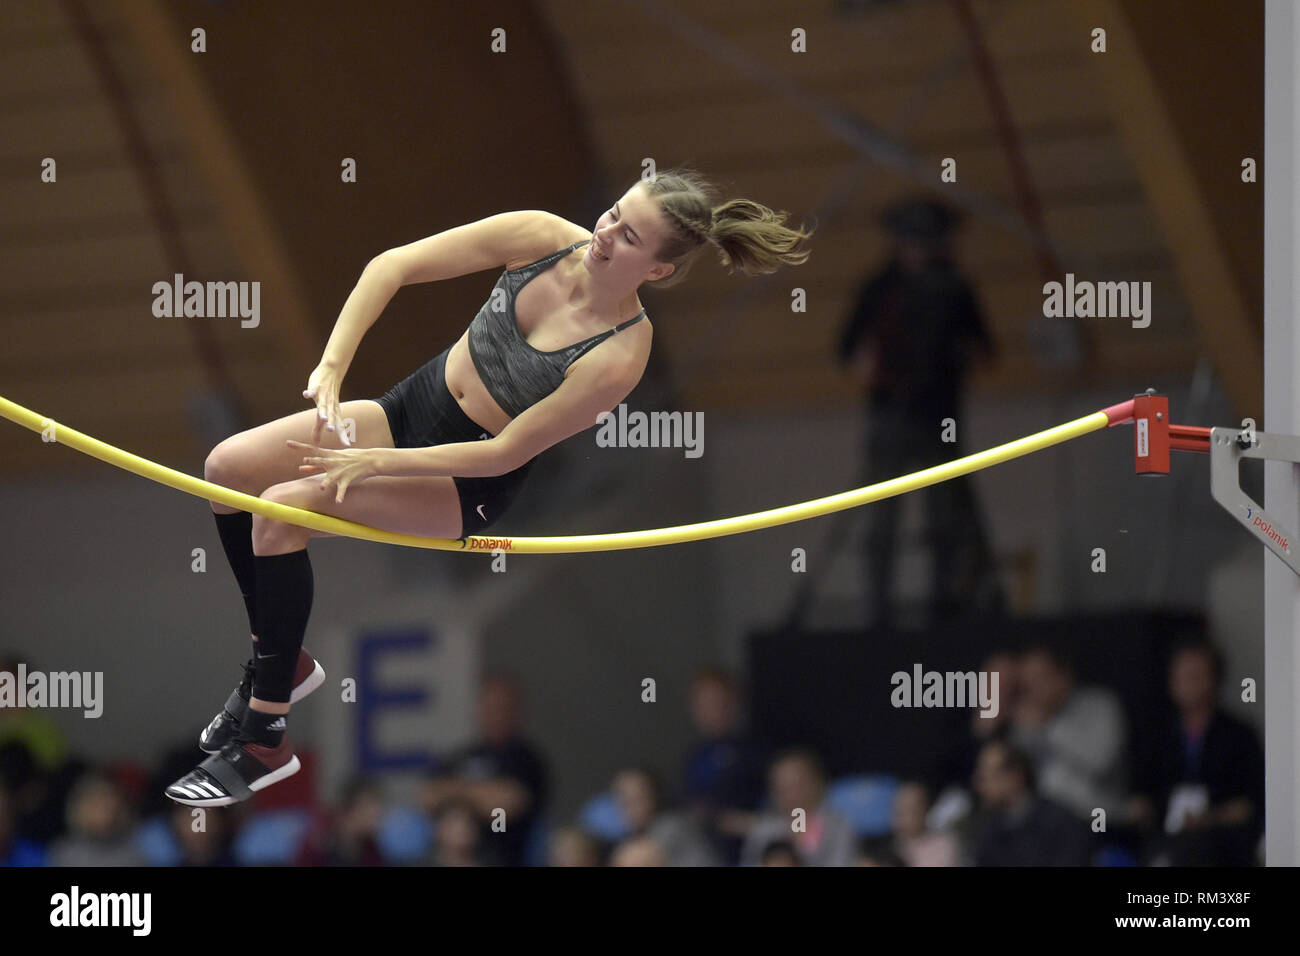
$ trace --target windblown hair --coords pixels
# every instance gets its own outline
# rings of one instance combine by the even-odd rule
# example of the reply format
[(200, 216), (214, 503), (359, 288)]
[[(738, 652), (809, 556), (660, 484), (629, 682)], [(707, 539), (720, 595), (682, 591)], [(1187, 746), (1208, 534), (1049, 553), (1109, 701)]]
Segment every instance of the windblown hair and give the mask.
[(675, 269), (668, 277), (651, 282), (653, 288), (669, 288), (683, 281), (701, 252), (708, 246), (716, 247), (722, 265), (732, 272), (737, 268), (747, 276), (773, 273), (783, 265), (804, 264), (810, 253), (806, 246), (812, 230), (788, 228), (784, 223), (788, 214), (740, 197), (718, 203), (718, 190), (698, 171), (685, 167), (675, 167), (638, 181), (647, 196), (656, 201), (672, 230), (658, 251), (657, 260), (674, 264)]

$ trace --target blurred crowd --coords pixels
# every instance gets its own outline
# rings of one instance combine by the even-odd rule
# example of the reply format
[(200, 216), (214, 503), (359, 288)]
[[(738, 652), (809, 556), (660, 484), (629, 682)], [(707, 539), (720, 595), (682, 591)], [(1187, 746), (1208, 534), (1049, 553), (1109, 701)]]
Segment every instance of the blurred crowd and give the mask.
[(1259, 863), (1263, 822), (1264, 759), (1257, 732), (1219, 706), (1223, 662), (1213, 645), (1191, 642), (1175, 649), (1168, 664), (1168, 717), (1156, 726), (1134, 726), (1111, 690), (1078, 684), (1067, 660), (1049, 646), (998, 652), (983, 667), (999, 674), (1000, 706), (994, 718), (972, 715), (966, 734), (934, 759), (927, 779), (901, 779), (880, 768), (830, 777), (820, 755), (806, 748), (772, 749), (746, 729), (744, 696), (737, 680), (721, 669), (702, 670), (693, 680), (688, 701), (696, 738), (672, 776), (645, 766), (624, 766), (569, 819), (555, 819), (549, 761), (527, 732), (520, 687), (508, 674), (489, 675), (479, 688), (479, 739), (440, 760), (413, 804), (393, 801), (382, 778), (354, 778), (329, 806), (285, 782), (246, 804), (199, 813), (161, 797), (163, 785), (193, 764), (194, 750), (182, 747), (149, 769), (126, 763), (95, 765), (70, 754), (55, 723), (40, 710), (0, 709), (0, 866), (271, 865), (835, 866), (1248, 865)]

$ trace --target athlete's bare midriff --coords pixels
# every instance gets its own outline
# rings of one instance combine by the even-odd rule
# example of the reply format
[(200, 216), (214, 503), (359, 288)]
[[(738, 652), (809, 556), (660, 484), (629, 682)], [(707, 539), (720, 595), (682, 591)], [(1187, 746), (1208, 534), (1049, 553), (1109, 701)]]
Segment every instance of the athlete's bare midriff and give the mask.
[[(635, 293), (626, 301), (620, 316), (612, 319), (595, 318), (586, 312), (566, 307), (565, 303), (572, 287), (572, 281), (565, 281), (570, 272), (560, 267), (570, 258), (584, 253), (585, 244), (536, 276), (524, 286), (516, 298), (515, 309), (519, 329), (529, 344), (541, 351), (554, 351), (599, 333), (635, 316), (643, 309)], [(513, 420), (496, 402), (481, 381), (469, 352), (469, 327), (448, 352), (445, 368), (446, 386), (469, 418), (496, 436)], [(649, 334), (649, 316), (625, 330), (631, 346), (638, 342), (633, 333)], [(591, 239), (591, 233), (584, 230), (580, 234), (556, 244), (550, 251), (562, 248), (569, 243)], [(602, 350), (597, 346), (569, 366), (569, 372), (581, 362), (592, 361)], [(530, 259), (508, 264), (506, 268), (518, 268), (549, 254), (542, 252)], [(625, 336), (619, 335), (606, 340), (602, 346)]]

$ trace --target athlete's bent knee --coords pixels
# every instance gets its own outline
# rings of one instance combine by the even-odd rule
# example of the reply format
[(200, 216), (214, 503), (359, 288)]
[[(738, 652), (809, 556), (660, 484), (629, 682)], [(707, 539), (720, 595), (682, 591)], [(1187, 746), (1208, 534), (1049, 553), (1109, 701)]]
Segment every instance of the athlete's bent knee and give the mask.
[(237, 443), (231, 439), (227, 439), (213, 448), (205, 460), (204, 467), (205, 480), (225, 487), (245, 490), (242, 486), (248, 470), (243, 466), (243, 457)]

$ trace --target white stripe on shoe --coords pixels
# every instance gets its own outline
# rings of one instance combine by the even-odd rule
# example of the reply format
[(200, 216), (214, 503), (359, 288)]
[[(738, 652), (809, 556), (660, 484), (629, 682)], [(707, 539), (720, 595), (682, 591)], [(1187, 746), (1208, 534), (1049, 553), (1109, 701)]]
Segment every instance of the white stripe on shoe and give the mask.
[(248, 785), (250, 790), (255, 792), (280, 781), (298, 772), (301, 765), (299, 759), (295, 753), (285, 765), (261, 777)]
[(296, 703), (320, 687), (324, 682), (326, 675), (324, 670), (319, 661), (314, 661), (315, 666), (313, 670), (302, 683), (293, 688), (291, 692), (290, 703)]

